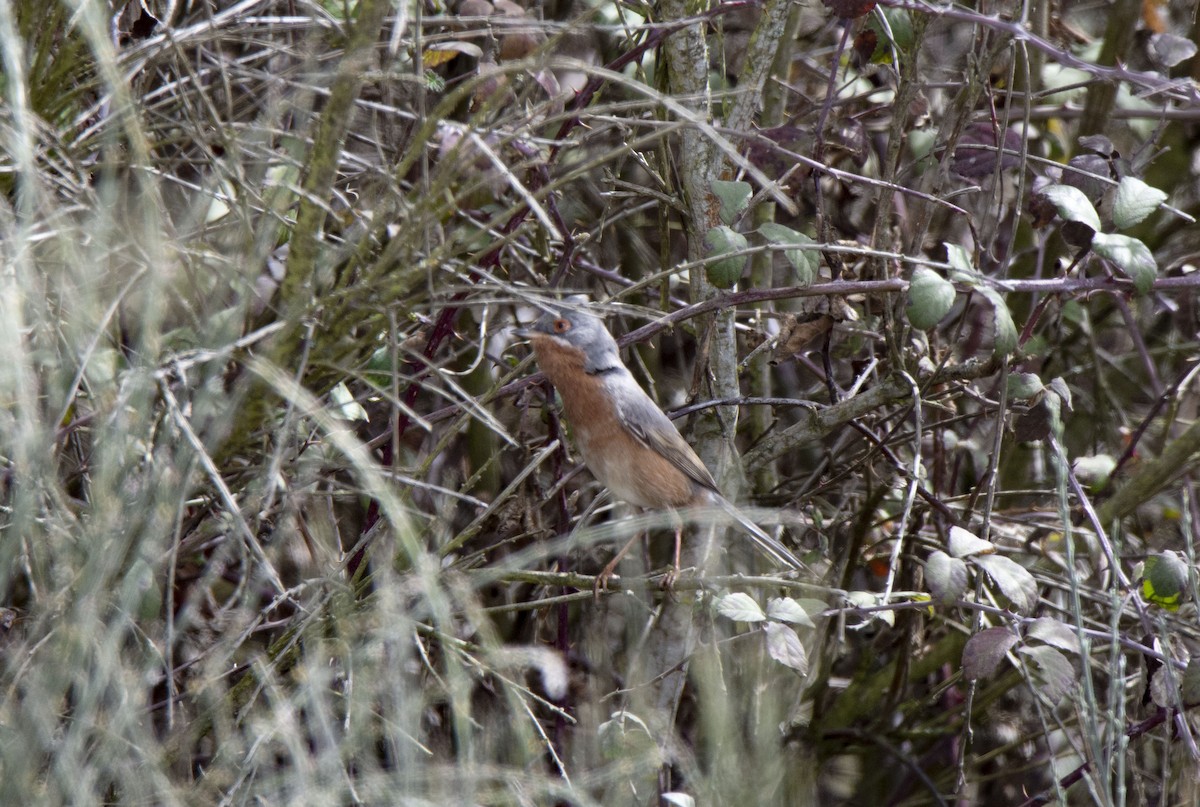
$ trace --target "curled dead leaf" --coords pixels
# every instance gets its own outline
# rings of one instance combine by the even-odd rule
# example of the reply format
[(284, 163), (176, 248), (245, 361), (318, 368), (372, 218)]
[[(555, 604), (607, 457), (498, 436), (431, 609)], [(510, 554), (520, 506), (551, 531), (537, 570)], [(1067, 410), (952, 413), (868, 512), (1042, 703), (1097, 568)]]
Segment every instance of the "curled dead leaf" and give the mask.
[(833, 328), (834, 320), (828, 313), (813, 314), (797, 316), (789, 314), (784, 318), (780, 336), (772, 360), (772, 365), (789, 359), (813, 341)]

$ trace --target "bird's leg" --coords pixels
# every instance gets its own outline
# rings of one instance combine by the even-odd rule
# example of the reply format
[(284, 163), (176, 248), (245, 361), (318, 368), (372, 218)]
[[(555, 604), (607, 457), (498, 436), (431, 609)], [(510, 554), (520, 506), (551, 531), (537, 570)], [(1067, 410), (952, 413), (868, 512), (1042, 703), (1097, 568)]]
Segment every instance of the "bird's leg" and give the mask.
[(664, 577), (662, 585), (666, 589), (671, 589), (681, 570), (681, 554), (682, 534), (683, 528), (682, 524), (677, 524), (674, 533), (674, 546), (673, 563)]
[(668, 590), (672, 589), (674, 583), (681, 573), (681, 557), (682, 537), (684, 524), (676, 510), (672, 509), (669, 512), (674, 528), (674, 546), (673, 561), (662, 581), (662, 587)]
[(638, 532), (626, 543), (595, 578), (593, 586), (594, 597), (598, 598), (601, 590), (607, 591), (608, 581), (613, 577), (620, 562), (641, 536), (641, 532)]

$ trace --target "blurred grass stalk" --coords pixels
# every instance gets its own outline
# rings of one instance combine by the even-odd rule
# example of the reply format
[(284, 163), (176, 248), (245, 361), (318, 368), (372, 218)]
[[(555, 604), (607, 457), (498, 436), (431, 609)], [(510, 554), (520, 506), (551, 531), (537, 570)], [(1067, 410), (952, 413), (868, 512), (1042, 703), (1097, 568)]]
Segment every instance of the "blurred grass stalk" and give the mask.
[[(423, 770), (430, 753), (418, 740), (428, 701), (448, 698), (462, 730), (471, 683), (462, 663), (449, 662), (443, 694), (420, 691), (411, 596), (422, 590), (420, 617), (439, 624), (452, 612), (439, 590), (436, 558), (411, 558), (422, 576), (391, 586), (390, 539), (378, 540), (377, 593), (364, 603), (347, 596), (338, 565), (284, 593), (259, 543), (259, 514), (240, 508), (297, 479), (291, 465), (281, 475), (268, 454), (242, 456), (245, 472), (227, 482), (210, 461), (245, 393), (221, 383), (247, 310), (260, 255), (222, 254), (169, 219), (140, 114), (118, 65), (102, 3), (84, 1), (74, 8), (73, 31), (58, 30), (60, 40), (82, 35), (90, 48), (81, 64), (59, 65), (72, 83), (101, 96), (91, 143), (69, 142), (75, 133), (40, 118), (28, 102), (26, 66), (54, 58), (52, 53), (29, 53), (18, 29), (37, 9), (0, 0), (0, 39), (5, 107), (0, 124), (5, 193), (0, 199), (0, 533), (0, 601), (19, 605), (20, 620), (3, 641), (0, 706), (0, 801), (7, 803), (242, 803), (258, 793), (325, 804), (405, 792), (399, 781), (464, 798), (482, 785), (460, 769), (452, 780)], [(331, 442), (357, 463), (363, 487), (384, 498), (392, 526), (406, 524), (400, 505), (353, 435), (340, 434)], [(270, 609), (283, 603), (308, 613), (273, 646), (256, 645)], [(214, 196), (203, 187), (184, 203), (184, 220), (202, 223)], [(256, 218), (249, 187), (224, 196), (245, 222)], [(195, 560), (178, 552), (183, 538), (212, 552), (202, 569), (183, 572)], [(319, 406), (297, 386), (287, 395), (321, 420)], [(310, 643), (297, 641), (315, 622), (322, 628)], [(237, 681), (253, 683), (246, 697), (233, 697)], [(39, 37), (36, 44), (53, 49), (56, 37)]]

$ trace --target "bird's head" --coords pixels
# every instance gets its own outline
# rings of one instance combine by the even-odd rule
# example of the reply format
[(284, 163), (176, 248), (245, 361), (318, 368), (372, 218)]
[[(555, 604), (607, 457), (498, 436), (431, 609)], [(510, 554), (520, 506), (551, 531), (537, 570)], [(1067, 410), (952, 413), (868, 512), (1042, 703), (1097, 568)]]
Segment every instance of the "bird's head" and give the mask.
[(598, 316), (591, 313), (588, 298), (584, 295), (574, 295), (559, 303), (542, 303), (543, 313), (533, 324), (514, 330), (519, 337), (531, 339), (536, 351), (539, 344), (578, 351), (583, 354), (585, 371), (593, 372), (621, 365), (617, 343)]

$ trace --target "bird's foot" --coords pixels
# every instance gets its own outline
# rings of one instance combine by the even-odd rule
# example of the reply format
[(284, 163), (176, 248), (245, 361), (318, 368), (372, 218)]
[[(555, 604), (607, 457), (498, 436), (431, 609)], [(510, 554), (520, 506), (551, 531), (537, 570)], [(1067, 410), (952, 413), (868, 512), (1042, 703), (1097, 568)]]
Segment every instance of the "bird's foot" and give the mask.
[(608, 588), (608, 582), (615, 574), (617, 568), (621, 560), (629, 551), (641, 535), (636, 533), (617, 553), (596, 577), (593, 584), (593, 590), (594, 598), (598, 599), (602, 590), (607, 592)]
[(661, 589), (665, 591), (669, 597), (674, 598), (675, 594), (674, 587), (681, 575), (683, 570), (676, 563), (667, 567), (660, 582)]
[(602, 591), (607, 593), (609, 580), (615, 577), (620, 578), (615, 573), (621, 559), (620, 555), (615, 557), (595, 576), (593, 584), (593, 594), (595, 599), (599, 600)]

